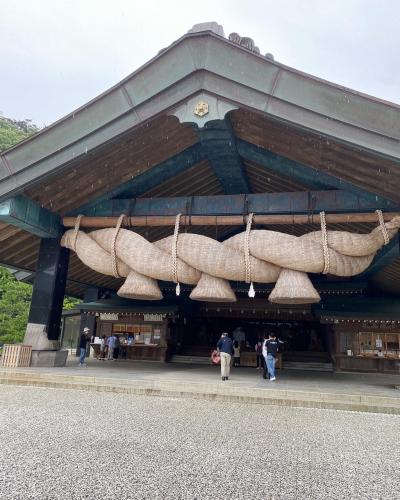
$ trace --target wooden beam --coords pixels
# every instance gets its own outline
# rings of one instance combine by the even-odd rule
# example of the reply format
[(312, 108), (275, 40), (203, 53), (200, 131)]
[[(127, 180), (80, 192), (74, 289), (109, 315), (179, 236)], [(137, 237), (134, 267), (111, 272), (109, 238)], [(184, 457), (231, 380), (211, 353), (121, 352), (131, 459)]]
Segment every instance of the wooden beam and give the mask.
[[(239, 195), (198, 196), (188, 197), (147, 198), (125, 199), (116, 199), (105, 201), (87, 210), (81, 211), (82, 215), (100, 217), (118, 216), (122, 213), (131, 216), (152, 216), (175, 215), (179, 213), (194, 215), (241, 215), (253, 212), (260, 215), (272, 214), (306, 214), (319, 213), (320, 211), (340, 213), (364, 212), (373, 211), (382, 207), (376, 201), (363, 198), (343, 190), (330, 190), (326, 191), (309, 191)], [(393, 211), (400, 211), (400, 205), (393, 205)]]
[(19, 195), (0, 203), (0, 221), (4, 222), (42, 238), (56, 238), (60, 233), (61, 228), (59, 215), (52, 212), (42, 207), (31, 199)]
[[(230, 215), (216, 216), (212, 215), (192, 216), (181, 216), (181, 225), (202, 226), (220, 226), (241, 225), (246, 224), (248, 215)], [(254, 215), (253, 220), (254, 224), (272, 225), (311, 224), (320, 224), (320, 218), (319, 214), (312, 215), (304, 214), (292, 215)], [(173, 226), (175, 223), (175, 216), (136, 216), (130, 217), (126, 216), (122, 226), (134, 227)], [(373, 213), (342, 213), (338, 214), (326, 214), (326, 222), (331, 224), (360, 223), (378, 223), (377, 215)], [(115, 227), (119, 217), (82, 217), (80, 226), (85, 227), (98, 228)], [(76, 219), (76, 217), (63, 217), (63, 225), (66, 227), (74, 227)], [(389, 221), (396, 216), (400, 216), (400, 212), (384, 213), (384, 220)]]
[(226, 194), (242, 194), (250, 192), (248, 183), (244, 167), (236, 146), (236, 139), (229, 122), (227, 118), (220, 120), (214, 120), (209, 122), (202, 128), (197, 128), (197, 134), (201, 142), (202, 148), (206, 155), (214, 172)]
[(395, 204), (393, 201), (379, 195), (372, 193), (341, 179), (312, 167), (303, 164), (284, 157), (244, 140), (237, 139), (237, 148), (240, 155), (246, 160), (253, 162), (269, 171), (274, 172), (291, 179), (306, 186), (311, 189), (338, 189), (345, 190), (364, 198), (379, 204), (382, 209), (391, 209)]
[(172, 178), (206, 159), (206, 153), (202, 150), (201, 145), (197, 143), (176, 155), (157, 165), (151, 168), (145, 172), (122, 184), (103, 195), (76, 209), (70, 212), (69, 215), (76, 215), (82, 213), (87, 213), (94, 211), (105, 202), (107, 205), (107, 200), (122, 198), (134, 198), (139, 196), (162, 183)]

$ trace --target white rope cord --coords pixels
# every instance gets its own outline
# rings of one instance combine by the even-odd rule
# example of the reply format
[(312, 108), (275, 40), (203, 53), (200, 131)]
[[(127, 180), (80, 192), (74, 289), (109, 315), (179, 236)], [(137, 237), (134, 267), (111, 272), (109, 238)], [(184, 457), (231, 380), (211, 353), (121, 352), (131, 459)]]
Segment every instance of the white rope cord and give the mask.
[(116, 243), (119, 231), (122, 223), (125, 217), (126, 217), (125, 214), (121, 214), (118, 219), (115, 229), (115, 230), (111, 243), (111, 261), (113, 274), (115, 278), (118, 278), (123, 277), (119, 274), (118, 269), (117, 259), (116, 252)]
[(75, 222), (73, 237), (72, 244), (72, 248), (75, 253), (76, 251), (76, 244), (80, 226), (81, 220), (83, 216), (84, 215), (78, 215)]
[(324, 256), (324, 265), (323, 274), (328, 274), (330, 269), (330, 257), (328, 243), (326, 224), (326, 218), (325, 213), (323, 210), (320, 214), (321, 229), (322, 235), (323, 254)]
[(382, 210), (377, 209), (376, 212), (377, 213), (379, 222), (383, 237), (384, 241), (384, 245), (386, 245), (390, 242), (390, 238), (385, 224), (383, 215)]
[(177, 246), (179, 233), (179, 229), (181, 214), (179, 213), (176, 217), (174, 232), (172, 243), (171, 263), (171, 267), (172, 281), (176, 283), (176, 295), (180, 295), (180, 286), (178, 277), (177, 262)]
[(254, 213), (250, 213), (248, 216), (245, 234), (244, 243), (245, 270), (245, 282), (250, 284), (248, 295), (253, 298), (255, 296), (255, 292), (253, 284), (251, 280), (251, 268), (250, 251), (249, 247), (250, 243), (250, 234)]

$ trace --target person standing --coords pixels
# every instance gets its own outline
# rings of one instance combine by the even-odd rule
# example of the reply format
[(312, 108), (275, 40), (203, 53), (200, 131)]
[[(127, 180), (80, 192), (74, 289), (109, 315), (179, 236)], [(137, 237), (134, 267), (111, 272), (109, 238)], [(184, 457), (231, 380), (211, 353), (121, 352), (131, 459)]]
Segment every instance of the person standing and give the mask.
[(239, 347), (243, 347), (245, 343), (246, 339), (246, 335), (241, 326), (240, 326), (236, 328), (235, 328), (232, 335), (233, 337), (233, 341), (237, 341), (239, 343)]
[(115, 339), (115, 335), (113, 334), (111, 334), (107, 342), (108, 347), (108, 351), (107, 360), (111, 360), (113, 359), (114, 349)]
[(229, 379), (231, 359), (233, 352), (233, 345), (232, 341), (228, 336), (228, 334), (224, 332), (221, 337), (217, 344), (217, 349), (220, 354), (221, 358), (221, 376), (223, 382)]
[(79, 365), (81, 367), (86, 365), (85, 361), (87, 349), (87, 344), (90, 340), (90, 329), (87, 327), (85, 327), (82, 334), (81, 334), (79, 346), (80, 350)]
[(106, 341), (106, 337), (104, 334), (101, 339), (100, 346), (100, 351), (98, 359), (103, 360), (103, 362), (105, 357)]
[(236, 340), (233, 344), (233, 363), (234, 367), (239, 367), (240, 365), (240, 347), (238, 342)]
[(114, 344), (113, 357), (114, 361), (117, 361), (120, 351), (120, 340), (118, 335), (114, 334)]
[[(275, 334), (269, 334), (268, 339), (265, 340), (263, 346), (263, 352), (265, 359), (266, 369), (269, 375), (270, 381), (276, 381), (275, 372), (275, 368), (279, 344), (276, 338)], [(264, 378), (266, 378), (266, 371), (264, 371)]]
[(263, 360), (263, 344), (260, 340), (255, 346), (256, 358), (256, 368), (258, 369), (262, 369), (264, 365)]

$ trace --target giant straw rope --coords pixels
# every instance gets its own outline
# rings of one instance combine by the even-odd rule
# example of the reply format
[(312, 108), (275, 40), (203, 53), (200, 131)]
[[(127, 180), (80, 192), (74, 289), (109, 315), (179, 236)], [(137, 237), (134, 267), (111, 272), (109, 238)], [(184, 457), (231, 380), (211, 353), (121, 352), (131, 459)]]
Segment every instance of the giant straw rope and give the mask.
[(243, 281), (250, 284), (249, 296), (254, 296), (253, 282), (276, 284), (269, 297), (270, 302), (283, 303), (307, 303), (318, 302), (320, 298), (306, 273), (322, 273), (345, 277), (357, 275), (367, 269), (378, 250), (395, 236), (400, 226), (400, 217), (395, 217), (385, 225), (381, 211), (377, 211), (379, 226), (367, 234), (358, 234), (345, 231), (328, 231), (326, 227), (325, 214), (321, 212), (321, 231), (314, 231), (298, 237), (270, 230), (251, 230), (252, 214), (248, 217), (246, 231), (220, 242), (205, 236), (187, 233), (179, 234), (180, 213), (177, 217), (173, 235), (152, 243), (133, 231), (121, 228), (124, 216), (120, 216), (116, 228), (101, 229), (87, 233), (79, 230), (79, 216), (74, 229), (66, 231), (62, 239), (62, 245), (75, 251), (82, 262), (93, 270), (107, 275), (127, 278), (117, 294), (124, 297), (151, 300), (160, 300), (162, 296), (157, 280), (176, 282), (178, 295), (181, 283), (196, 285), (189, 296), (195, 300), (230, 302), (237, 300), (228, 281)]

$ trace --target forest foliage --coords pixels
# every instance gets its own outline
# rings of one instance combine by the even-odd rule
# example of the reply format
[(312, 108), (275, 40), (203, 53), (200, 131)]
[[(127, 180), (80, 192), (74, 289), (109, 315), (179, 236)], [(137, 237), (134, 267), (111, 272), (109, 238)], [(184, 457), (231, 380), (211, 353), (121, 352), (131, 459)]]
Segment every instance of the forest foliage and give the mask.
[(34, 134), (39, 131), (38, 127), (32, 123), (32, 121), (28, 119), (22, 120), (14, 120), (1, 116), (0, 117), (0, 152), (5, 150), (9, 148)]
[[(0, 344), (22, 342), (27, 324), (32, 293), (32, 285), (17, 281), (13, 275), (5, 267), (0, 267)], [(0, 152), (5, 150), (32, 135), (38, 131), (38, 127), (29, 120), (14, 120), (0, 116)], [(64, 309), (71, 309), (79, 300), (69, 297), (64, 297)]]

